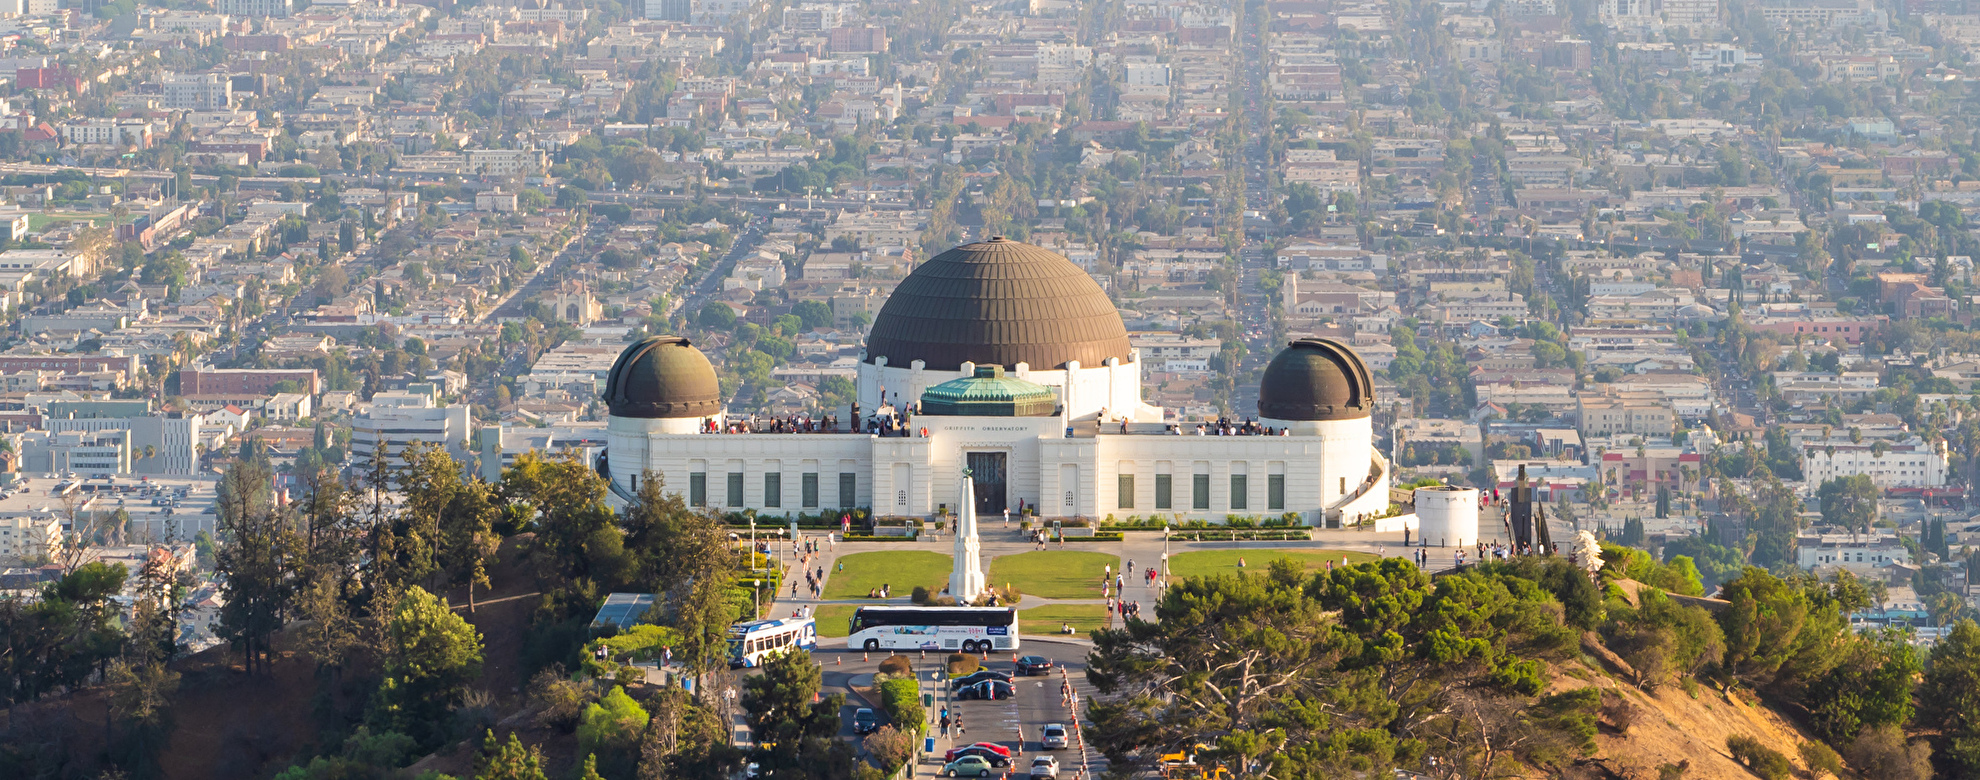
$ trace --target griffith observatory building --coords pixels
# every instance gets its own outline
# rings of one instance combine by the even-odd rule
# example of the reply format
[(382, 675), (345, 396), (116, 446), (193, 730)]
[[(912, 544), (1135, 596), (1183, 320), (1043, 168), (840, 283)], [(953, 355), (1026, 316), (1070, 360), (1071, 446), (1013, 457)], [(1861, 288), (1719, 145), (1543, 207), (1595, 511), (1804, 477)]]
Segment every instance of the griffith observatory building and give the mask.
[[(609, 409), (606, 450), (597, 463), (619, 501), (630, 499), (647, 470), (664, 477), (665, 489), (709, 509), (781, 515), (868, 506), (874, 516), (926, 517), (959, 507), (962, 469), (972, 472), (976, 512), (985, 517), (1026, 508), (1045, 518), (1153, 515), (1220, 521), (1227, 515), (1275, 517), (1292, 511), (1307, 525), (1333, 527), (1388, 508), (1391, 468), (1372, 441), (1373, 384), (1369, 369), (1351, 347), (1330, 339), (1296, 340), (1275, 356), (1262, 376), (1256, 417), (1273, 435), (1198, 435), (1196, 426), (1165, 424), (1163, 410), (1142, 401), (1142, 366), (1119, 314), (1099, 285), (1074, 263), (1048, 250), (999, 237), (950, 249), (922, 264), (901, 282), (873, 322), (858, 368), (855, 408), (839, 415), (838, 432), (726, 433), (720, 385), (710, 361), (685, 338), (650, 336), (627, 347), (612, 366), (603, 395)], [(905, 425), (891, 434), (870, 432), (864, 420), (912, 411)]]

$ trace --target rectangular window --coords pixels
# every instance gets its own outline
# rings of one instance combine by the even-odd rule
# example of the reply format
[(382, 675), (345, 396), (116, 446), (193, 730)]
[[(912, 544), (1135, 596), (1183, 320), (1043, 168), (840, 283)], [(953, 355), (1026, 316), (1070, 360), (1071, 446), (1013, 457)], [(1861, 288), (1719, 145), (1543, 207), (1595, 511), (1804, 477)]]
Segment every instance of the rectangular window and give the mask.
[(1268, 510), (1285, 510), (1285, 475), (1281, 474), (1268, 475)]
[(851, 508), (857, 506), (856, 479), (856, 472), (840, 472), (839, 477), (839, 490), (838, 494), (839, 506), (843, 508)]
[(1248, 475), (1234, 474), (1230, 476), (1231, 493), (1229, 501), (1231, 510), (1243, 510), (1248, 509)]
[(1155, 478), (1155, 509), (1172, 509), (1172, 475), (1166, 474), (1157, 474)]
[(1206, 474), (1197, 474), (1193, 476), (1192, 495), (1192, 508), (1198, 510), (1208, 510), (1210, 506), (1210, 476)]
[(782, 491), (781, 480), (781, 473), (773, 472), (764, 474), (764, 499), (763, 503), (766, 508), (780, 508)]
[(803, 473), (801, 477), (801, 494), (802, 508), (815, 508), (819, 506), (819, 486), (817, 473)]
[(1130, 474), (1122, 474), (1117, 477), (1118, 489), (1118, 508), (1125, 509), (1134, 509), (1134, 477)]
[(707, 485), (706, 472), (694, 472), (689, 475), (689, 495), (690, 505), (699, 507), (707, 506)]
[(726, 497), (726, 506), (733, 507), (740, 507), (744, 505), (744, 474), (740, 472), (731, 472), (727, 474)]

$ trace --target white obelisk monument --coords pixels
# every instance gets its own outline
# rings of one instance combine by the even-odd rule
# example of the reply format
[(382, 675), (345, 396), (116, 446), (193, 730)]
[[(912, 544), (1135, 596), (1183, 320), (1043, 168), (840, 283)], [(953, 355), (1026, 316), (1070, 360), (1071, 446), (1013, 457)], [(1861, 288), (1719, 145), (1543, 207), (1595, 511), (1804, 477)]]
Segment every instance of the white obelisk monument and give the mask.
[(971, 604), (985, 593), (985, 578), (980, 559), (980, 548), (972, 478), (968, 469), (964, 469), (961, 480), (958, 520), (955, 529), (954, 565), (949, 584), (950, 595), (959, 604)]

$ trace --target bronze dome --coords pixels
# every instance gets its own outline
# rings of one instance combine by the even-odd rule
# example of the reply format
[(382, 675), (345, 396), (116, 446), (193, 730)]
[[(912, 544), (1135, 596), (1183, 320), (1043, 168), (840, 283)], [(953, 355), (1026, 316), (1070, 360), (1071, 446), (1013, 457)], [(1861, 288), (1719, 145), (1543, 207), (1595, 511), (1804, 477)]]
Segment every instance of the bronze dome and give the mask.
[(1259, 390), (1258, 411), (1261, 418), (1289, 421), (1325, 421), (1370, 418), (1374, 405), (1372, 374), (1358, 354), (1345, 343), (1325, 338), (1306, 338), (1293, 341), (1273, 358), (1264, 371)]
[(722, 407), (719, 380), (709, 360), (685, 338), (674, 336), (653, 336), (636, 341), (623, 351), (610, 370), (604, 395), (611, 416), (633, 418), (699, 418), (718, 414)]
[(1058, 253), (1001, 237), (955, 247), (928, 260), (902, 281), (875, 318), (867, 344), (867, 361), (886, 356), (889, 366), (905, 367), (920, 359), (929, 370), (957, 371), (964, 362), (1011, 367), (1023, 362), (1038, 370), (1057, 369), (1074, 360), (1088, 367), (1103, 365), (1107, 357), (1130, 361), (1131, 349), (1122, 319), (1105, 292), (1087, 273)]

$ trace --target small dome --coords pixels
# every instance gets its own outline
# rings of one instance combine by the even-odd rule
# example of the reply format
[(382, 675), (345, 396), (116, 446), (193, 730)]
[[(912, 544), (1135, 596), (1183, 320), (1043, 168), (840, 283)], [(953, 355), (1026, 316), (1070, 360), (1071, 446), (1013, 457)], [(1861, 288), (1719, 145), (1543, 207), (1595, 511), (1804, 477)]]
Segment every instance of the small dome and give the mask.
[(923, 360), (927, 370), (955, 371), (965, 362), (1012, 367), (1023, 362), (1038, 370), (1059, 369), (1072, 360), (1096, 368), (1112, 357), (1127, 363), (1133, 357), (1124, 322), (1107, 295), (1085, 271), (1056, 252), (1001, 237), (955, 247), (928, 260), (903, 279), (875, 317), (867, 343), (867, 361), (886, 356), (889, 366), (906, 368), (915, 360)]
[(974, 369), (974, 376), (955, 379), (937, 385), (925, 391), (921, 398), (921, 414), (928, 415), (994, 417), (1036, 417), (1053, 415), (1057, 407), (1056, 396), (1049, 388), (1015, 377), (1007, 377), (1002, 366), (979, 366)]
[(642, 419), (707, 417), (720, 413), (722, 406), (719, 381), (710, 361), (685, 338), (674, 336), (652, 336), (637, 341), (623, 350), (610, 371), (604, 396), (611, 416)]
[(1325, 338), (1307, 338), (1293, 341), (1273, 359), (1264, 371), (1259, 391), (1258, 411), (1261, 418), (1289, 421), (1325, 421), (1370, 418), (1374, 407), (1372, 374), (1357, 353), (1345, 343)]

